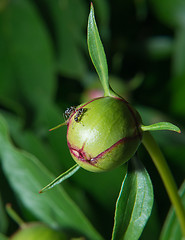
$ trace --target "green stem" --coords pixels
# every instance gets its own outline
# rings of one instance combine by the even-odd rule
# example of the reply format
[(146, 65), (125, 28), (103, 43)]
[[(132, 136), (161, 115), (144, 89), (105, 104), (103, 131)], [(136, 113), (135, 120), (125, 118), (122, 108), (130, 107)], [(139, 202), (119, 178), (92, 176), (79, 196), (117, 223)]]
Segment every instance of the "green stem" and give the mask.
[(149, 132), (144, 132), (143, 139), (143, 143), (145, 147), (150, 155), (162, 179), (170, 199), (175, 209), (177, 217), (178, 217), (180, 224), (183, 236), (185, 237), (185, 210), (182, 204), (182, 202), (178, 193), (178, 190), (175, 182), (171, 172), (167, 163), (159, 147), (156, 142), (152, 136)]
[(107, 96), (111, 96), (113, 92), (110, 87), (108, 83), (108, 80), (104, 79), (100, 79), (102, 85), (104, 90), (104, 96), (106, 97)]
[(14, 210), (12, 209), (11, 204), (7, 204), (6, 207), (6, 209), (10, 217), (22, 228), (25, 228), (23, 227), (27, 225), (26, 224)]
[(110, 86), (109, 84), (106, 89), (103, 85), (104, 90), (104, 94), (105, 98), (106, 96), (115, 97), (119, 97), (120, 99), (120, 96), (114, 92)]

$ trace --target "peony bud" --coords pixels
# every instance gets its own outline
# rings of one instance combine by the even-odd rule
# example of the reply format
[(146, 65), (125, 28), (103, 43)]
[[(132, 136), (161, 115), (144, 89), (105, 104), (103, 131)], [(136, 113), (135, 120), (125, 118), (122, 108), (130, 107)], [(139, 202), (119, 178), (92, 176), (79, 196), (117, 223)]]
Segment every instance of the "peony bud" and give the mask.
[(16, 232), (10, 239), (13, 240), (38, 240), (36, 239), (43, 240), (66, 240), (67, 238), (64, 234), (54, 230), (41, 223), (36, 223), (38, 222), (34, 223), (27, 224), (21, 229)]
[(124, 99), (116, 97), (104, 97), (98, 98), (92, 100), (87, 103), (79, 105), (75, 110), (73, 110), (67, 121), (68, 128), (67, 131), (67, 143), (71, 154), (73, 158), (78, 164), (78, 165), (87, 170), (94, 172), (98, 172), (107, 171), (116, 167), (128, 161), (135, 153), (142, 139), (142, 132), (140, 127), (141, 123), (141, 119), (138, 113)]
[(88, 21), (87, 38), (88, 48), (91, 59), (97, 72), (104, 91), (104, 97), (96, 98), (84, 104), (82, 104), (77, 107), (72, 107), (67, 109), (64, 114), (67, 120), (63, 123), (49, 130), (56, 129), (64, 125), (68, 125), (67, 134), (67, 143), (71, 154), (76, 163), (75, 165), (59, 176), (40, 191), (41, 193), (55, 186), (71, 176), (81, 167), (89, 171), (96, 172), (100, 172), (107, 171), (127, 162), (135, 153), (142, 140), (143, 131), (154, 130), (160, 130), (169, 129), (179, 132), (181, 130), (172, 124), (166, 123), (160, 123), (147, 126), (142, 125), (142, 122), (140, 116), (134, 108), (126, 101), (118, 96), (110, 86), (109, 83), (108, 69), (106, 57), (95, 20), (93, 4), (91, 2), (91, 7)]

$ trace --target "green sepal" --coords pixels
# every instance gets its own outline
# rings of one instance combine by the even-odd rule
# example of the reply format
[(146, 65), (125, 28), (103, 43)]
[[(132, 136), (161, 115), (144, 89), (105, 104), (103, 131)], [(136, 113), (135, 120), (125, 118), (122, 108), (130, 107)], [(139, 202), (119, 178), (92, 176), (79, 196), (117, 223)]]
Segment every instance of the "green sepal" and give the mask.
[(102, 85), (104, 90), (104, 96), (118, 96), (111, 88), (109, 84), (108, 77), (108, 69), (106, 57), (103, 45), (101, 41), (96, 22), (94, 14), (94, 8), (92, 2), (91, 5), (90, 12), (88, 20), (87, 37), (87, 41), (89, 53), (94, 66), (97, 72)]
[(65, 125), (67, 125), (67, 122), (63, 122), (65, 123), (62, 123), (48, 130), (51, 131), (55, 130)]
[(151, 125), (146, 126), (142, 125), (141, 128), (144, 131), (152, 131), (165, 130), (174, 131), (180, 133), (181, 133), (181, 131), (178, 127), (171, 123), (167, 122), (158, 122), (160, 123), (156, 123)]
[(77, 164), (74, 165), (74, 166), (69, 169), (65, 172), (60, 175), (50, 183), (41, 190), (40, 189), (39, 193), (42, 193), (54, 187), (54, 186), (59, 184), (70, 177), (79, 170), (80, 166)]

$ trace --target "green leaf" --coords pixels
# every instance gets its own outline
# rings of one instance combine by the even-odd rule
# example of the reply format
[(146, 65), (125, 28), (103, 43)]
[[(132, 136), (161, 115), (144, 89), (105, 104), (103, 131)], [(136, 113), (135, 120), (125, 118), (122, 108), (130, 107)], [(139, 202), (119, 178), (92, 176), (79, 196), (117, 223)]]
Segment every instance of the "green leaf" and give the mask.
[(54, 32), (55, 40), (54, 44), (56, 48), (57, 54), (57, 70), (64, 76), (65, 76), (81, 80), (86, 73), (87, 66), (86, 61), (84, 54), (86, 47), (86, 38), (85, 34), (86, 22), (86, 7), (84, 1), (82, 0), (75, 1), (71, 0), (60, 1), (40, 0), (35, 1), (40, 3), (41, 6), (44, 5), (47, 11), (47, 15), (51, 22), (49, 23), (53, 26), (52, 36)]
[(0, 13), (0, 105), (5, 108), (10, 109), (19, 114), (23, 114), (22, 107), (19, 103), (18, 105), (17, 99), (19, 99), (19, 91), (20, 87), (15, 80), (13, 69), (11, 49), (10, 38), (8, 34), (6, 34), (10, 31), (9, 20), (8, 22), (10, 14), (8, 12), (8, 6), (6, 1), (3, 1), (5, 5), (3, 7), (3, 4), (1, 0)]
[(127, 240), (138, 240), (142, 232), (151, 213), (152, 208), (153, 204), (153, 189), (151, 181), (149, 176), (146, 170), (143, 165), (135, 156), (132, 160), (132, 169), (128, 167), (128, 171), (123, 181), (121, 189), (116, 205), (114, 226), (112, 240), (122, 239)]
[(5, 18), (4, 25), (3, 27), (8, 30), (5, 32), (8, 44), (8, 51), (11, 58), (10, 61), (13, 67), (13, 72), (14, 82), (16, 82), (19, 96), (23, 96), (34, 108), (39, 109), (46, 103), (54, 98), (56, 87), (55, 66), (54, 59), (53, 46), (49, 35), (47, 29), (34, 4), (33, 1), (23, 0), (19, 0), (17, 1), (11, 1), (7, 6), (4, 12)]
[(40, 193), (42, 193), (50, 189), (59, 184), (65, 180), (69, 178), (75, 173), (79, 170), (80, 166), (77, 164), (76, 164), (73, 166), (65, 172), (60, 175), (56, 178), (50, 183), (41, 190), (40, 189)]
[(165, 130), (174, 131), (179, 133), (181, 132), (179, 128), (173, 124), (168, 122), (158, 122), (160, 123), (156, 123), (151, 125), (145, 126), (141, 126), (141, 129), (144, 131), (152, 131)]
[[(172, 206), (169, 212), (164, 225), (161, 233), (160, 240), (182, 240), (183, 238), (182, 233), (179, 222), (176, 215), (173, 207)], [(181, 187), (179, 193), (181, 197), (184, 207), (185, 209), (185, 182), (184, 182)]]
[(88, 22), (88, 31), (87, 40), (89, 52), (91, 59), (98, 74), (104, 90), (105, 94), (105, 96), (109, 96), (110, 94), (110, 89), (108, 79), (108, 69), (106, 57), (104, 50), (99, 34), (95, 19), (94, 13), (94, 9), (92, 4), (91, 2), (91, 7)]
[(159, 237), (161, 229), (161, 225), (160, 220), (158, 215), (159, 211), (158, 206), (154, 201), (154, 204), (152, 210), (151, 215), (144, 229), (140, 238), (140, 239), (144, 240), (148, 240), (148, 239), (152, 240), (156, 240), (160, 238)]
[[(39, 135), (32, 130), (26, 129), (24, 128), (25, 124), (22, 118), (16, 116), (18, 115), (16, 115), (6, 111), (1, 111), (1, 112), (7, 123), (9, 128), (9, 132), (10, 132), (14, 142), (18, 147), (23, 149), (31, 153), (37, 157), (44, 165), (46, 167), (53, 173), (56, 175), (60, 175), (58, 174), (66, 169), (66, 167), (62, 168), (61, 157), (57, 157), (55, 153), (55, 152), (52, 151), (50, 144), (46, 141), (41, 141), (43, 140)], [(48, 128), (49, 130), (49, 126), (44, 126), (43, 121), (40, 127), (40, 125), (38, 126), (39, 130), (48, 135), (49, 135)], [(52, 104), (53, 108), (55, 107)], [(52, 123), (49, 125), (52, 126)]]
[(9, 139), (8, 131), (6, 124), (0, 116), (0, 155), (4, 172), (11, 186), (14, 190), (17, 196), (27, 209), (28, 209), (40, 220), (53, 227), (58, 227), (70, 229), (74, 231), (77, 231), (86, 236), (90, 239), (102, 239), (100, 235), (97, 232), (72, 200), (67, 194), (61, 186), (56, 187), (54, 191), (50, 191), (42, 195), (38, 193), (41, 188), (54, 178), (46, 168), (32, 155), (24, 151), (19, 150), (14, 147)]

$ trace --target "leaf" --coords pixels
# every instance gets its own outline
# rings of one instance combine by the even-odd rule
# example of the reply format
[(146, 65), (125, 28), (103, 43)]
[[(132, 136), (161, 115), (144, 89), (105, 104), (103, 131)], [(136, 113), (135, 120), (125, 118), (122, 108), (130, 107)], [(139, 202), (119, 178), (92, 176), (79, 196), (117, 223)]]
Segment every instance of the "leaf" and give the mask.
[[(164, 225), (161, 233), (160, 240), (182, 240), (183, 238), (179, 222), (176, 215), (173, 207), (172, 206), (169, 212)], [(185, 208), (185, 182), (184, 182), (181, 187), (179, 193), (181, 197), (184, 206)]]
[(77, 164), (76, 164), (73, 166), (65, 172), (60, 175), (56, 178), (50, 183), (41, 190), (40, 191), (39, 193), (42, 193), (50, 189), (59, 184), (65, 180), (69, 178), (75, 173), (79, 170), (80, 166)]
[[(23, 149), (31, 153), (37, 157), (51, 172), (57, 175), (63, 170), (66, 168), (62, 169), (61, 159), (57, 158), (57, 156), (52, 151), (49, 144), (45, 141), (42, 141), (41, 137), (40, 139), (37, 133), (36, 135), (33, 130), (28, 130), (24, 128), (25, 124), (23, 120), (20, 118), (13, 114), (6, 111), (1, 111), (8, 125), (9, 129), (10, 132), (14, 142), (18, 147)], [(46, 128), (45, 132), (48, 132), (48, 128)], [(40, 125), (38, 129), (41, 129)], [(43, 123), (42, 126), (43, 128)]]
[(87, 40), (89, 52), (91, 58), (95, 68), (98, 74), (103, 87), (105, 92), (105, 94), (109, 95), (108, 92), (109, 92), (108, 73), (108, 69), (106, 57), (104, 50), (99, 34), (95, 19), (94, 13), (94, 9), (92, 4), (91, 2), (91, 7), (88, 22), (88, 31)]
[(151, 125), (145, 126), (141, 126), (142, 130), (145, 131), (154, 131), (165, 130), (174, 131), (180, 133), (181, 131), (178, 127), (171, 123), (167, 122), (158, 122), (160, 123), (156, 123)]
[(70, 229), (74, 231), (77, 231), (86, 236), (90, 239), (102, 239), (101, 237), (86, 218), (73, 201), (69, 197), (61, 186), (56, 187), (54, 191), (50, 191), (42, 195), (38, 193), (41, 188), (54, 178), (46, 168), (32, 155), (26, 152), (16, 149), (12, 144), (9, 138), (7, 127), (1, 116), (0, 118), (0, 155), (4, 172), (11, 186), (14, 190), (17, 196), (27, 209), (28, 209), (40, 220), (44, 222), (52, 227), (57, 227)]
[(84, 54), (86, 47), (85, 41), (86, 41), (85, 31), (86, 25), (86, 8), (83, 0), (73, 1), (74, 0), (57, 1), (43, 0), (39, 0), (41, 6), (44, 5), (47, 10), (47, 15), (51, 22), (50, 23), (53, 29), (55, 38), (55, 43), (57, 54), (57, 63), (58, 71), (64, 76), (75, 78), (82, 79), (86, 73), (87, 66), (86, 61)]
[(7, 6), (4, 13), (6, 21), (4, 21), (4, 28), (7, 28), (6, 35), (11, 63), (13, 67), (14, 82), (16, 82), (19, 87), (18, 90), (19, 90), (18, 94), (24, 97), (34, 108), (39, 109), (45, 104), (53, 99), (55, 93), (56, 83), (55, 71), (54, 58), (53, 48), (51, 40), (46, 28), (33, 2), (34, 1), (22, 0), (15, 1), (11, 1)]
[(135, 156), (132, 161), (132, 169), (128, 168), (128, 172), (123, 181), (120, 193), (116, 204), (115, 217), (113, 232), (112, 240), (122, 239), (127, 240), (138, 240), (142, 232), (151, 213), (152, 208), (153, 204), (153, 189), (151, 181), (149, 176), (146, 170), (143, 165)]
[[(167, 131), (155, 131), (152, 133), (155, 137), (158, 143), (163, 145), (163, 147), (168, 146), (168, 148), (170, 144), (170, 148), (173, 146), (184, 146), (185, 138), (184, 133), (183, 135), (184, 129), (182, 125), (181, 126), (181, 130), (182, 134), (174, 134), (173, 132)], [(160, 122), (173, 122), (176, 124), (180, 124), (175, 121), (175, 120), (170, 118), (166, 115), (158, 110), (157, 110), (150, 107), (141, 106), (141, 105), (136, 107), (137, 111), (139, 112), (142, 117), (143, 123), (147, 123), (151, 124), (151, 125), (155, 123), (156, 119)]]
[(18, 89), (20, 88), (15, 80), (13, 71), (13, 67), (11, 63), (11, 50), (9, 38), (7, 32), (9, 32), (9, 22), (7, 21), (8, 17), (7, 12), (8, 4), (6, 7), (7, 2), (5, 0), (4, 3), (4, 7), (2, 2), (0, 13), (0, 104), (5, 108), (6, 108), (10, 109), (19, 114), (22, 113), (22, 106), (18, 104), (17, 100), (19, 97)]
[(145, 240), (149, 240), (147, 239), (154, 240), (159, 239), (159, 237), (161, 229), (161, 225), (160, 220), (158, 214), (159, 210), (158, 212), (158, 207), (156, 203), (154, 201), (154, 204), (152, 210), (151, 215), (144, 229), (140, 238), (140, 239)]

